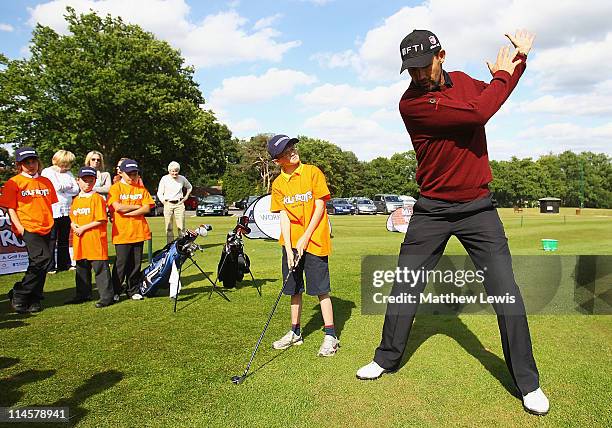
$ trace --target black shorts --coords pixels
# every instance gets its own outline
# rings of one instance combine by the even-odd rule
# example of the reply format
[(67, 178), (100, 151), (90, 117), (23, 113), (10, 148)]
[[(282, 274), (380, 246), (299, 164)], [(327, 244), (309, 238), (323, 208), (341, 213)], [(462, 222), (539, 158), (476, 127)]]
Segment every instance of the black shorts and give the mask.
[[(331, 292), (330, 283), (330, 279), (327, 256), (318, 256), (305, 252), (294, 272), (289, 278), (282, 292), (287, 295), (294, 295), (303, 293), (305, 288), (304, 283), (304, 273), (306, 277), (306, 291), (308, 295), (317, 296)], [(283, 281), (289, 273), (285, 248), (283, 246), (282, 251), (282, 263)]]

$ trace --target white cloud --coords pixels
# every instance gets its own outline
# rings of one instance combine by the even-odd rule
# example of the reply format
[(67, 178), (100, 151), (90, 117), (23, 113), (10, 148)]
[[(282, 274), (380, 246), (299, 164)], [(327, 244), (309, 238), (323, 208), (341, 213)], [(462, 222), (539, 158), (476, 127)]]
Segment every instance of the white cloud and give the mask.
[(252, 118), (248, 118), (235, 122), (230, 122), (230, 128), (232, 131), (234, 136), (241, 138), (247, 138), (256, 134), (262, 129), (261, 125), (256, 119)]
[(299, 1), (305, 2), (312, 3), (319, 6), (322, 6), (331, 2), (335, 0), (301, 0)]
[(0, 31), (7, 32), (12, 32), (14, 31), (14, 27), (12, 25), (4, 23), (0, 23)]
[(224, 106), (236, 103), (249, 103), (265, 101), (276, 97), (291, 94), (296, 86), (301, 85), (307, 85), (317, 82), (316, 77), (299, 71), (288, 69), (281, 70), (273, 68), (260, 76), (251, 75), (227, 78), (223, 80), (221, 88), (215, 89), (211, 95), (211, 104)]
[(350, 107), (386, 107), (394, 105), (398, 105), (400, 97), (407, 87), (407, 82), (400, 81), (388, 86), (378, 86), (372, 89), (367, 89), (363, 87), (357, 87), (346, 84), (335, 85), (331, 84), (325, 84), (315, 88), (311, 91), (297, 96), (297, 99), (306, 105), (312, 107), (319, 107), (336, 108), (345, 106)]
[[(567, 47), (572, 46), (596, 49), (598, 45), (591, 45), (593, 41), (608, 39), (605, 35), (612, 31), (612, 27), (609, 18), (612, 14), (612, 2), (601, 1), (585, 3), (568, 0), (544, 0), (535, 2), (531, 0), (468, 0), (460, 2), (449, 0), (430, 0), (419, 6), (403, 8), (366, 33), (356, 50), (318, 54), (313, 57), (320, 61), (326, 60), (335, 66), (352, 66), (364, 80), (396, 80), (400, 67), (399, 44), (403, 37), (414, 29), (430, 29), (438, 36), (447, 52), (447, 69), (464, 68), (466, 63), (476, 64), (485, 71), (484, 60), (494, 59), (498, 48), (508, 41), (502, 34), (520, 28), (527, 28), (537, 34), (534, 62), (538, 55), (545, 56), (547, 50), (552, 49), (558, 55), (551, 54), (550, 66), (546, 70), (546, 79), (569, 75), (564, 69), (568, 60), (572, 69), (574, 50), (568, 51)], [(591, 58), (591, 53), (582, 53), (577, 56)], [(608, 49), (595, 52), (601, 56)], [(602, 47), (608, 47), (607, 41)]]
[(254, 30), (260, 30), (271, 26), (283, 16), (280, 14), (275, 14), (275, 15), (264, 18), (261, 19), (257, 21), (253, 27)]
[(538, 84), (541, 90), (558, 90), (579, 92), (595, 85), (604, 78), (612, 75), (612, 62), (604, 52), (612, 52), (612, 27), (603, 40), (594, 40), (572, 43), (567, 45), (538, 52), (529, 65), (537, 74)]
[(395, 132), (381, 127), (379, 123), (368, 118), (355, 116), (349, 108), (342, 108), (337, 110), (325, 111), (307, 119), (303, 125), (306, 134), (312, 137), (325, 139), (339, 146), (344, 150), (353, 151), (360, 160), (369, 160), (381, 156), (390, 156), (394, 153), (406, 151), (412, 148), (408, 135), (404, 132)]
[(530, 100), (521, 102), (516, 105), (516, 110), (527, 113), (540, 113), (558, 115), (564, 115), (570, 118), (576, 116), (610, 116), (612, 112), (612, 79), (597, 85), (596, 89), (591, 93), (571, 94), (558, 96), (550, 95), (546, 95)]
[(310, 57), (311, 60), (316, 60), (321, 67), (331, 69), (347, 67), (351, 66), (355, 68), (359, 67), (359, 56), (349, 49), (342, 52), (336, 53), (324, 52), (315, 54)]
[(300, 45), (300, 41), (279, 42), (280, 33), (270, 26), (276, 20), (276, 16), (261, 19), (255, 23), (252, 32), (247, 29), (248, 20), (232, 10), (208, 16), (199, 24), (189, 21), (190, 8), (184, 0), (52, 0), (29, 9), (30, 15), (29, 23), (33, 26), (36, 22), (49, 26), (62, 33), (67, 33), (67, 25), (63, 18), (66, 6), (71, 5), (78, 13), (86, 13), (91, 9), (102, 15), (110, 14), (114, 16), (121, 16), (125, 21), (139, 25), (155, 34), (160, 38), (169, 41), (175, 48), (179, 48), (190, 64), (202, 67), (206, 67), (264, 60), (278, 63), (287, 51)]
[(522, 141), (522, 144), (530, 144), (532, 151), (538, 151), (541, 147), (549, 151), (560, 152), (565, 150), (582, 151), (588, 151), (612, 153), (612, 149), (609, 142), (612, 141), (612, 121), (599, 126), (589, 127), (567, 122), (560, 123), (553, 123), (541, 126), (535, 126), (529, 127), (517, 134), (517, 141)]

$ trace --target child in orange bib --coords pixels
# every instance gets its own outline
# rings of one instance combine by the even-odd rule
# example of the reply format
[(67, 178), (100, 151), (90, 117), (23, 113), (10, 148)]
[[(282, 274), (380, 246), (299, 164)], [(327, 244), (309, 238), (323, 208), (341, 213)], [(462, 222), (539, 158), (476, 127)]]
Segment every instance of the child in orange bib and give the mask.
[(101, 299), (96, 303), (96, 307), (100, 308), (112, 305), (114, 295), (108, 261), (107, 224), (106, 200), (93, 190), (96, 182), (97, 172), (94, 168), (86, 166), (80, 169), (77, 181), (81, 191), (73, 200), (70, 211), (71, 228), (73, 232), (73, 250), (76, 263), (76, 296), (66, 304), (76, 304), (91, 300), (92, 285), (91, 276), (92, 268), (95, 273), (96, 279), (96, 285)]
[[(302, 304), (302, 295), (305, 289), (307, 294), (318, 297), (324, 322), (325, 335), (318, 356), (333, 356), (340, 345), (335, 332), (332, 303), (329, 294), (331, 290), (328, 263), (328, 256), (331, 250), (329, 221), (325, 209), (325, 201), (331, 197), (323, 173), (315, 166), (300, 163), (299, 155), (295, 146), (299, 140), (283, 135), (277, 135), (268, 140), (268, 151), (272, 158), (281, 168), (281, 173), (272, 184), (271, 212), (280, 212), (281, 228), (282, 263), (283, 277), (287, 277), (290, 269), (294, 270), (284, 287), (283, 292), (291, 296), (291, 330), (281, 338), (273, 343), (274, 349), (283, 349), (303, 343), (300, 325), (300, 319)], [(306, 277), (306, 287), (304, 287), (304, 273)]]
[(155, 203), (146, 188), (140, 184), (139, 167), (136, 161), (129, 159), (124, 159), (120, 165), (121, 180), (112, 185), (109, 192), (107, 204), (113, 212), (112, 241), (116, 249), (116, 261), (112, 271), (112, 279), (116, 301), (121, 293), (123, 281), (127, 280), (127, 295), (134, 300), (143, 300), (139, 290), (140, 284), (140, 272), (143, 248), (143, 244), (145, 240), (151, 239), (151, 233), (145, 217)]
[(24, 277), (21, 282), (17, 282), (14, 287), (9, 293), (9, 298), (16, 313), (32, 313), (40, 311), (47, 268), (52, 256), (49, 249), (49, 236), (54, 223), (52, 205), (58, 201), (53, 185), (48, 178), (40, 176), (42, 165), (35, 150), (29, 147), (22, 147), (15, 151), (16, 166), (20, 173), (7, 181), (2, 190), (1, 206), (7, 207), (11, 221), (13, 232), (25, 242), (28, 253), (28, 268)]

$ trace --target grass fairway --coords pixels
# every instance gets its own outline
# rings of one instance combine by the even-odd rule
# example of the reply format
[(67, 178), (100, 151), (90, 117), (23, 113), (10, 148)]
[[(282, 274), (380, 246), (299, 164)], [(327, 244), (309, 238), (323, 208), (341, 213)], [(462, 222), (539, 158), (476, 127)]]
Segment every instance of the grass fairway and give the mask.
[[(210, 285), (193, 267), (184, 272), (184, 290), (174, 315), (171, 300), (166, 297), (121, 302), (106, 309), (97, 309), (90, 303), (73, 306), (61, 306), (74, 292), (74, 272), (48, 276), (44, 311), (31, 317), (9, 313), (6, 291), (23, 275), (0, 276), (0, 406), (69, 406), (73, 425), (94, 427), (177, 426), (201, 427), (342, 426), (354, 427), (421, 426), (612, 426), (612, 316), (559, 315), (536, 315), (528, 317), (543, 388), (551, 400), (551, 412), (541, 419), (523, 412), (521, 401), (509, 392), (513, 387), (504, 360), (494, 315), (417, 316), (407, 351), (409, 358), (398, 372), (370, 382), (356, 381), (355, 371), (371, 359), (380, 337), (383, 317), (360, 315), (360, 259), (367, 254), (397, 254), (402, 235), (385, 231), (386, 216), (367, 217), (333, 217), (333, 253), (330, 264), (335, 315), (342, 346), (337, 356), (325, 359), (315, 356), (322, 339), (322, 318), (315, 299), (306, 297), (302, 319), (305, 344), (285, 351), (273, 351), (271, 342), (286, 332), (289, 322), (288, 297), (282, 299), (253, 365), (254, 373), (240, 386), (233, 385), (229, 379), (243, 371), (280, 287), (280, 250), (276, 242), (246, 241), (246, 250), (251, 258), (253, 272), (263, 291), (261, 298), (248, 280), (240, 289), (226, 291), (231, 303), (214, 294), (209, 300)], [(584, 210), (579, 217), (569, 208), (558, 215), (540, 215), (528, 209), (521, 215), (500, 209), (513, 254), (542, 254), (540, 238), (559, 239), (559, 254), (612, 254), (612, 210)], [(215, 227), (208, 237), (199, 240), (206, 248), (197, 261), (213, 277), (225, 233), (235, 225), (235, 218), (206, 218)], [(161, 248), (163, 219), (151, 218), (155, 248)], [(447, 248), (447, 254), (464, 254), (461, 245), (453, 238)], [(202, 218), (188, 218), (189, 227), (202, 222)]]

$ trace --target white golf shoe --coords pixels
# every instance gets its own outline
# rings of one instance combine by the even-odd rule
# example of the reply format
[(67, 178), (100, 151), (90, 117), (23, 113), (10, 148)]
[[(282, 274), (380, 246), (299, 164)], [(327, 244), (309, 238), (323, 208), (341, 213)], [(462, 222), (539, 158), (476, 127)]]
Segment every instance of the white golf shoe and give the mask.
[(523, 396), (523, 405), (526, 411), (532, 414), (542, 416), (547, 414), (549, 410), (550, 405), (548, 399), (542, 390), (539, 388), (534, 391)]
[(291, 330), (281, 338), (273, 343), (273, 348), (279, 350), (287, 349), (292, 346), (298, 346), (303, 344), (303, 339), (301, 335), (297, 335)]
[(387, 370), (381, 367), (374, 361), (373, 361), (368, 364), (360, 368), (356, 373), (356, 377), (361, 380), (374, 380), (380, 378), (383, 374), (387, 372)]
[(340, 345), (339, 341), (336, 337), (329, 335), (325, 335), (322, 343), (320, 347), (318, 352), (318, 356), (328, 357), (335, 355)]

